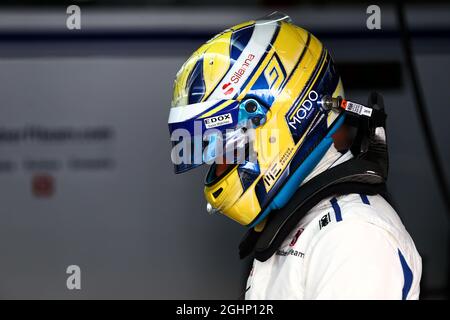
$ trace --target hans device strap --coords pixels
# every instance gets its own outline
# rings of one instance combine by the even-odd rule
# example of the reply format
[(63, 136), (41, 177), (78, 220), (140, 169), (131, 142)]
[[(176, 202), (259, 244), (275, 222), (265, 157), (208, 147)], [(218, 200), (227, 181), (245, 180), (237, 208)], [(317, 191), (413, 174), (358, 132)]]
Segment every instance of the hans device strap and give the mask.
[[(317, 204), (324, 199), (336, 195), (343, 195), (353, 193), (364, 193), (368, 195), (381, 194), (389, 203), (389, 199), (385, 184), (388, 172), (388, 155), (386, 141), (384, 133), (386, 115), (384, 111), (383, 98), (378, 94), (372, 93), (369, 98), (368, 107), (360, 105), (371, 110), (364, 113), (377, 116), (373, 118), (366, 116), (349, 117), (349, 125), (357, 127), (357, 133), (351, 148), (355, 158), (323, 172), (300, 187), (286, 206), (271, 213), (262, 232), (257, 232), (253, 229), (249, 230), (239, 246), (240, 257), (244, 258), (252, 253), (256, 259), (263, 262), (270, 258), (301, 219)], [(382, 134), (379, 133), (382, 127)]]
[(239, 246), (241, 259), (248, 255), (253, 251), (256, 259), (260, 261), (265, 261), (271, 257), (279, 247), (283, 241), (308, 211), (325, 198), (335, 195), (343, 195), (353, 193), (363, 193), (369, 195), (379, 194), (384, 195), (386, 194), (384, 179), (376, 169), (369, 161), (358, 159), (351, 159), (345, 163), (330, 169), (312, 179), (300, 188), (288, 204), (284, 207), (271, 213), (264, 229), (261, 233), (250, 229)]

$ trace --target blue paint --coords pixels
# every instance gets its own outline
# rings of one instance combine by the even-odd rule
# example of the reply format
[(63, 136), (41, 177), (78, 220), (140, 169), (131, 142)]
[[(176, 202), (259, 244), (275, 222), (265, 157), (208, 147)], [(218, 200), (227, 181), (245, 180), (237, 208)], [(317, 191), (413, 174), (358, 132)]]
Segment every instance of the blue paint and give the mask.
[(370, 205), (369, 199), (368, 199), (367, 195), (363, 194), (360, 194), (361, 199), (364, 204), (369, 205)]
[(286, 204), (294, 194), (302, 182), (321, 160), (333, 142), (332, 136), (344, 122), (344, 114), (337, 121), (333, 127), (315, 149), (311, 153), (292, 175), (286, 183), (281, 189), (277, 195), (275, 195), (272, 201), (268, 206), (253, 223), (247, 227), (254, 227), (259, 223), (273, 210), (279, 209), (286, 205)]
[(404, 276), (404, 283), (402, 291), (402, 300), (406, 300), (409, 292), (411, 288), (413, 280), (413, 274), (404, 257), (400, 250), (398, 250), (398, 252)]
[(338, 222), (342, 221), (342, 219), (341, 210), (339, 206), (336, 198), (332, 198), (330, 201), (332, 206), (335, 213), (336, 221)]

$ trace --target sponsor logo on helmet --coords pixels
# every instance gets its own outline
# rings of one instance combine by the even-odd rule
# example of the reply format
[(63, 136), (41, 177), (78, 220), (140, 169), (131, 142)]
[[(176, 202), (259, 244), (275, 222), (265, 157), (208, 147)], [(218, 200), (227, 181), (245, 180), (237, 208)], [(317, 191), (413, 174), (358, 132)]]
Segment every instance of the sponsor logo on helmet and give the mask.
[(227, 113), (222, 115), (211, 117), (204, 119), (205, 127), (208, 129), (218, 127), (223, 125), (230, 124), (234, 121), (232, 121), (231, 113)]
[(229, 82), (226, 83), (222, 85), (222, 90), (225, 95), (229, 95), (229, 94), (233, 93), (234, 89), (231, 84), (238, 84), (249, 68), (253, 62), (255, 58), (254, 54), (249, 53), (248, 55), (242, 64), (232, 75)]
[(268, 84), (271, 91), (276, 92), (281, 88), (286, 78), (286, 72), (283, 66), (276, 53), (275, 53), (269, 62), (267, 66), (264, 71), (264, 76)]
[(245, 74), (255, 58), (255, 54), (249, 53), (247, 57), (242, 64), (231, 76), (230, 81), (227, 82), (222, 85), (222, 91), (224, 95), (228, 95), (233, 93), (234, 89), (233, 84), (238, 84), (239, 82)]
[(308, 95), (307, 99), (303, 102), (301, 106), (294, 114), (294, 115), (288, 123), (291, 128), (296, 129), (297, 129), (298, 125), (301, 124), (302, 121), (309, 116), (310, 112), (313, 108), (313, 102), (317, 101), (319, 97), (318, 93), (316, 91), (312, 90), (311, 90)]
[(254, 55), (250, 53), (244, 61), (240, 68), (236, 71), (234, 73), (231, 78), (231, 81), (236, 84), (239, 82), (242, 77), (246, 72), (250, 66), (252, 62), (255, 57)]
[(279, 176), (282, 171), (282, 167), (281, 166), (277, 161), (268, 171), (264, 176), (264, 181), (266, 186), (266, 190), (269, 191), (275, 183), (277, 180)]
[(231, 82), (227, 82), (229, 83), (225, 83), (222, 87), (222, 90), (224, 90), (224, 94), (227, 95), (231, 94), (234, 90), (234, 88), (232, 87), (228, 88), (231, 84)]

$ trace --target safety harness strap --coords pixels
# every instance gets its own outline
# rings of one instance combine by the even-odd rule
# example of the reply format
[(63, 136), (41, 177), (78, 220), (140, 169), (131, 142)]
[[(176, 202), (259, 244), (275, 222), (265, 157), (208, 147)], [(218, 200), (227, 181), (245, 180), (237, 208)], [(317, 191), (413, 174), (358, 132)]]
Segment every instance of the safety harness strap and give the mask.
[[(385, 183), (388, 175), (388, 151), (384, 133), (386, 122), (386, 115), (384, 111), (384, 104), (382, 96), (373, 92), (369, 97), (368, 107), (339, 98), (328, 98), (324, 99), (324, 105), (332, 108), (336, 106), (345, 109), (352, 126), (357, 127), (357, 134), (350, 149), (355, 158), (329, 169), (316, 176), (299, 188), (286, 206), (271, 213), (262, 232), (256, 232), (253, 228), (249, 230), (240, 244), (239, 249), (241, 259), (253, 253), (255, 259), (263, 262), (270, 258), (280, 246), (284, 240), (310, 210), (321, 201), (329, 197), (354, 193), (361, 193), (369, 195), (380, 194), (390, 203)], [(352, 113), (357, 117), (352, 117)]]
[[(266, 224), (262, 232), (256, 232), (253, 228), (248, 231), (239, 245), (239, 252), (241, 259), (253, 254), (254, 258), (262, 262), (268, 260), (280, 246), (284, 240), (310, 210), (321, 201), (329, 197), (354, 193), (361, 193), (369, 195), (381, 194), (389, 203), (390, 201), (383, 178), (373, 173), (367, 173), (364, 168), (371, 164), (366, 161), (357, 159), (353, 159), (345, 163), (335, 167), (325, 172), (311, 180), (299, 189), (288, 204), (284, 207), (275, 211), (270, 215)], [(357, 172), (354, 167), (365, 170)], [(324, 183), (326, 180), (335, 182), (329, 183)], [(337, 180), (336, 174), (341, 175)], [(330, 176), (335, 178), (330, 180)], [(346, 170), (347, 174), (343, 175)]]

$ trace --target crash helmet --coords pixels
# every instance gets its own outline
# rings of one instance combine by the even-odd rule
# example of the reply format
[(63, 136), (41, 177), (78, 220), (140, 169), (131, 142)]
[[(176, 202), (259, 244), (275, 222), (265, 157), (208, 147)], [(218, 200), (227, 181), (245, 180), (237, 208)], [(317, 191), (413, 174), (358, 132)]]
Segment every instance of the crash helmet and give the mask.
[(182, 173), (205, 164), (210, 166), (204, 182), (204, 191), (208, 212), (218, 212), (248, 227), (260, 225), (271, 212), (284, 206), (323, 157), (332, 143), (332, 134), (343, 124), (344, 114), (325, 108), (322, 102), (323, 97), (343, 96), (342, 83), (329, 52), (317, 38), (309, 32), (295, 25), (287, 15), (275, 13), (266, 17), (242, 23), (220, 33), (205, 43), (188, 58), (176, 75), (168, 124), (173, 146), (171, 156), (176, 173)]

